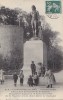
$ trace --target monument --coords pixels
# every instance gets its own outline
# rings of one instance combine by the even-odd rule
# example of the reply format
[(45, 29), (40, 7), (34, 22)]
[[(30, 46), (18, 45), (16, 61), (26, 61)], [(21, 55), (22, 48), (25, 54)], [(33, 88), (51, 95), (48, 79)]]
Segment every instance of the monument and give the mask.
[(37, 65), (39, 63), (41, 63), (45, 66), (43, 67), (47, 67), (47, 47), (45, 43), (44, 44), (44, 40), (43, 42), (41, 38), (42, 34), (42, 30), (41, 29), (41, 33), (39, 27), (41, 27), (41, 22), (39, 21), (40, 19), (39, 13), (36, 8), (35, 5), (32, 5), (31, 9), (32, 9), (31, 15), (31, 19), (30, 22), (31, 20), (31, 25), (32, 29), (33, 39), (29, 40), (31, 41), (26, 41), (26, 43), (24, 45), (24, 64), (23, 68), (24, 74), (25, 78), (24, 76), (25, 80), (24, 78), (24, 84), (27, 84), (27, 81), (30, 74), (31, 76), (31, 66), (30, 66), (32, 61), (35, 61), (33, 62)]

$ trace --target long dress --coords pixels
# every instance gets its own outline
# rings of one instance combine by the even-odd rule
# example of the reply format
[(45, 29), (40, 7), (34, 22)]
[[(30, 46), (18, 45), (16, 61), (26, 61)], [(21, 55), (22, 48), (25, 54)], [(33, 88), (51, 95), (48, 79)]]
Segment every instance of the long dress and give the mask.
[(52, 74), (51, 70), (47, 70), (45, 73), (46, 85), (54, 84), (53, 83), (53, 72)]
[(0, 73), (0, 81), (4, 81), (4, 73), (3, 75), (4, 72), (1, 68)]
[(36, 71), (39, 77), (41, 74), (41, 66), (39, 65), (36, 66)]

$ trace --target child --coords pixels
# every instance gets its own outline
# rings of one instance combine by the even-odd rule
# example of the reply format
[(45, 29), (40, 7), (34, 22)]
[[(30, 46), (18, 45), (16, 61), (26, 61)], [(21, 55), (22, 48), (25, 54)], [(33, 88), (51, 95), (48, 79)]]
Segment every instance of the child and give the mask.
[(34, 77), (33, 75), (34, 79), (34, 85), (36, 85), (37, 86), (39, 82), (39, 78), (37, 74), (37, 73), (36, 71)]
[(24, 77), (23, 70), (21, 70), (19, 75), (20, 79), (20, 85), (24, 85), (23, 84)]
[(15, 73), (13, 76), (14, 82), (14, 86), (18, 85), (17, 84), (17, 82), (18, 76), (16, 72)]
[(29, 86), (33, 86), (33, 79), (31, 75), (30, 75), (28, 79), (28, 84)]

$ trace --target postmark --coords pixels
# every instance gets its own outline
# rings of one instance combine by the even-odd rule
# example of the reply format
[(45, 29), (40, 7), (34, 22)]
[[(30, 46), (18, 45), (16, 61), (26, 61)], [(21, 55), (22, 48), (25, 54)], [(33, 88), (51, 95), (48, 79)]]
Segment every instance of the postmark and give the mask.
[(61, 1), (57, 1), (53, 0), (54, 1), (48, 1), (44, 2), (46, 3), (46, 11), (45, 12), (49, 18), (55, 19), (59, 18), (60, 15), (62, 11), (61, 10)]

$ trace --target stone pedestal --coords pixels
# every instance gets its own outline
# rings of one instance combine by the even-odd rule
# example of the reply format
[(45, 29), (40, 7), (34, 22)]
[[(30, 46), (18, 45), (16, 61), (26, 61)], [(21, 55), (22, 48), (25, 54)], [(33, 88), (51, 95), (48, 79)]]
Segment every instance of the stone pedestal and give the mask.
[[(35, 63), (37, 65), (38, 62), (41, 62), (42, 63), (44, 62), (44, 55), (43, 54), (44, 54), (43, 42), (41, 40), (31, 40), (26, 42), (27, 42), (24, 44), (24, 66), (23, 66), (23, 72), (24, 72), (24, 84), (27, 84), (27, 80), (28, 80), (29, 75), (31, 75), (31, 68), (30, 68), (31, 61), (34, 61)], [(46, 63), (47, 61), (45, 61)], [(46, 59), (45, 59), (46, 60)]]

